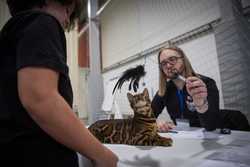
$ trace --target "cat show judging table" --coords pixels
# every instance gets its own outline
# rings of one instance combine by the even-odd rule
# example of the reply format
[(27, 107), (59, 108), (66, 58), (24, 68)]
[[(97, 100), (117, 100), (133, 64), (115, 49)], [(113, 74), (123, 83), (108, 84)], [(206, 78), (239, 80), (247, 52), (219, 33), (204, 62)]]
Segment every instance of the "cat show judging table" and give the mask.
[[(173, 146), (169, 147), (151, 146), (153, 147), (145, 146), (137, 146), (114, 144), (104, 144), (109, 148), (119, 157), (118, 167), (250, 167), (250, 132), (238, 131), (231, 131), (231, 134), (221, 134), (219, 129), (211, 132), (204, 131), (204, 128), (192, 128), (187, 126), (183, 126), (175, 129), (172, 133), (158, 133), (162, 136), (167, 137), (171, 137), (173, 140)], [(92, 167), (92, 165), (88, 159), (79, 155), (79, 161), (80, 167)]]

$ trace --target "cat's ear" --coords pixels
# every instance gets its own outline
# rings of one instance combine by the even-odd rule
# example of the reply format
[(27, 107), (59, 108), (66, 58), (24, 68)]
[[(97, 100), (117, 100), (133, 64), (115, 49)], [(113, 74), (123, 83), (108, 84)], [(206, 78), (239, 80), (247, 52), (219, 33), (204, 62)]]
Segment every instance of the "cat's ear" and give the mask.
[(127, 95), (128, 99), (130, 102), (133, 101), (133, 95), (132, 94), (128, 92)]
[(143, 93), (143, 95), (149, 97), (148, 89), (146, 88), (144, 88)]

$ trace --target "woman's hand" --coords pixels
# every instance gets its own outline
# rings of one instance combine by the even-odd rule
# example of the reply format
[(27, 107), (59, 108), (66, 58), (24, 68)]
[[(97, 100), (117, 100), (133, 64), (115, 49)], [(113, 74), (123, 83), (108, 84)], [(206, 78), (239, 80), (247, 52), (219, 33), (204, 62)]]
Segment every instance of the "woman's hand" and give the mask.
[(208, 95), (206, 86), (205, 84), (200, 78), (196, 77), (188, 77), (186, 81), (186, 85), (187, 91), (192, 98), (195, 105), (198, 110), (203, 110), (200, 112), (205, 112), (206, 109), (207, 111), (207, 95)]
[(167, 132), (175, 127), (175, 126), (172, 122), (168, 122), (163, 120), (159, 120), (155, 121), (157, 122), (157, 127), (159, 132)]
[(102, 158), (101, 158), (96, 161), (94, 161), (94, 167), (117, 167), (118, 160), (119, 160), (117, 156), (117, 155), (114, 154), (111, 150), (107, 149), (106, 149), (104, 153)]

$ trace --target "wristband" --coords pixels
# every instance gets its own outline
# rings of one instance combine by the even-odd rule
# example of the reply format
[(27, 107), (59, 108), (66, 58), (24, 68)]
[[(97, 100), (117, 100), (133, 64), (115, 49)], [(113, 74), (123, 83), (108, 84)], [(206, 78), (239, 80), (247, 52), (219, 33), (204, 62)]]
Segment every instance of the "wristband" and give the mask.
[(197, 112), (201, 113), (205, 113), (208, 109), (208, 102), (207, 97), (205, 100), (204, 98), (204, 103), (201, 105), (196, 105), (195, 103), (195, 107), (197, 111)]

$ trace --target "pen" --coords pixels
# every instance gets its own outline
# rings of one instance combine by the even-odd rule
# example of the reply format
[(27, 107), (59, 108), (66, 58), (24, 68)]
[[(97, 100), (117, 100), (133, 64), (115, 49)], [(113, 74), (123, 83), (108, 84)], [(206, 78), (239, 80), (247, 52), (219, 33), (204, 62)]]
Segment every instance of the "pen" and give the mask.
[(170, 133), (178, 133), (178, 131), (170, 130), (166, 132)]
[(180, 80), (184, 82), (186, 82), (186, 78), (181, 75), (176, 71), (175, 70), (173, 78), (171, 78), (175, 80), (176, 79)]
[(185, 78), (181, 75), (179, 75), (176, 77), (184, 82), (186, 82), (186, 78)]

